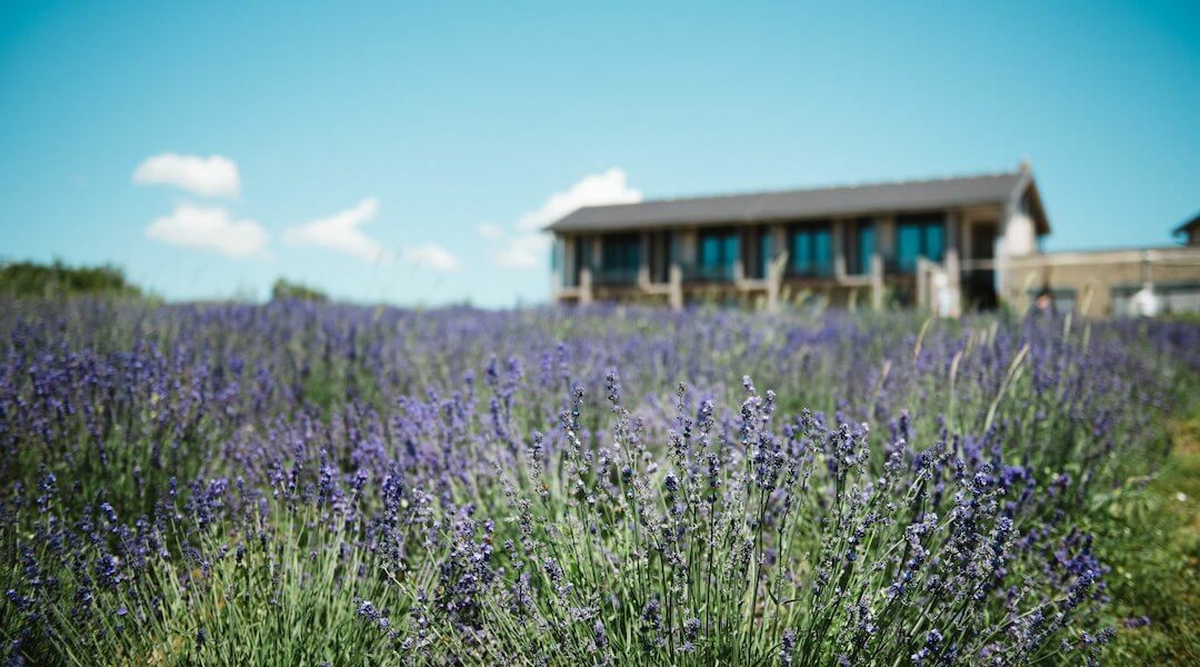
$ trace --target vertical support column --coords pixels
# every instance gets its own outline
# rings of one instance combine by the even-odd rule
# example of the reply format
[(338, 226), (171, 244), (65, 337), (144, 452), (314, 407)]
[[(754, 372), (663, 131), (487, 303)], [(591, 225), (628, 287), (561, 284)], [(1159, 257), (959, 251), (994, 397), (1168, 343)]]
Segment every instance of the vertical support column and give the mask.
[(1010, 229), (1015, 207), (1010, 203), (1005, 204), (1000, 219), (997, 224), (997, 237), (994, 260), (993, 258), (997, 289), (997, 297), (1000, 302), (1012, 304), (1019, 297), (1013, 277), (1010, 275), (1011, 269), (1009, 260), (1010, 256)]
[(843, 219), (833, 220), (831, 238), (832, 236), (831, 250), (834, 256), (834, 272), (836, 280), (840, 282), (844, 280), (847, 275), (846, 254), (845, 249), (847, 246), (846, 239), (847, 221)]
[(895, 218), (892, 214), (875, 217), (874, 222), (876, 231), (875, 250), (872, 256), (871, 269), (872, 301), (876, 310), (882, 310), (884, 306), (885, 288), (885, 265), (888, 258), (894, 257), (895, 251)]
[(895, 226), (895, 216), (891, 215), (876, 217), (876, 253), (886, 262), (887, 259), (895, 257), (896, 237)]
[(676, 260), (670, 264), (669, 271), (669, 279), (668, 300), (672, 309), (679, 310), (683, 308), (682, 269)]
[(637, 277), (637, 283), (642, 289), (647, 290), (650, 284), (650, 255), (651, 245), (649, 232), (643, 231), (640, 236), (639, 263)]
[(766, 267), (767, 287), (767, 308), (769, 312), (776, 312), (779, 307), (779, 301), (783, 275), (785, 271), (785, 259), (786, 255), (780, 254), (770, 260), (770, 264)]
[(872, 254), (871, 261), (871, 277), (872, 305), (875, 310), (882, 310), (884, 303), (884, 266), (882, 254), (877, 250)]
[(565, 286), (566, 267), (564, 263), (565, 251), (564, 253), (565, 240), (560, 236), (556, 234), (552, 237), (551, 246), (551, 262), (550, 291), (552, 300), (558, 301), (559, 290)]
[(583, 266), (580, 270), (579, 300), (581, 304), (588, 304), (592, 303), (594, 299), (592, 285), (592, 272), (590, 266)]
[(930, 272), (930, 261), (923, 256), (918, 256), (916, 268), (916, 301), (918, 310), (929, 310)]
[(776, 312), (779, 308), (782, 291), (782, 283), (787, 271), (789, 252), (787, 242), (787, 231), (785, 226), (781, 224), (773, 224), (764, 232), (772, 235), (772, 245), (774, 250), (768, 269), (768, 309)]
[(578, 267), (576, 266), (575, 245), (578, 241), (574, 238), (570, 236), (565, 236), (563, 240), (563, 262), (562, 266), (563, 272), (562, 288), (568, 288), (577, 287), (578, 277)]
[(734, 259), (733, 268), (733, 283), (735, 290), (740, 290), (744, 288), (745, 275), (746, 275), (744, 258), (746, 247), (746, 229), (742, 227), (737, 227), (734, 233), (737, 239), (737, 247), (738, 251)]
[(598, 265), (602, 257), (602, 251), (601, 247), (602, 241), (601, 237), (597, 236), (593, 236), (588, 244), (587, 250), (590, 257), (585, 257), (586, 264), (580, 269), (580, 300), (581, 304), (587, 304), (592, 303), (594, 299), (592, 267)]
[(950, 303), (948, 316), (957, 317), (962, 313), (962, 276), (960, 258), (960, 245), (962, 226), (960, 214), (956, 211), (950, 211), (947, 216), (945, 236), (947, 240), (947, 246), (944, 259), (944, 267), (947, 278)]
[(679, 261), (683, 264), (687, 264), (694, 265), (697, 260), (696, 253), (697, 235), (695, 229), (687, 229), (679, 232)]

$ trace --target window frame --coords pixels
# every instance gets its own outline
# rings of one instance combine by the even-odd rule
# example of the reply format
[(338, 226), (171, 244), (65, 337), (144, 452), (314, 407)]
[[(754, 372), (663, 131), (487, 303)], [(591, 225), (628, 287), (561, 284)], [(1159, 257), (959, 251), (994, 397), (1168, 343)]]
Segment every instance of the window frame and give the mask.
[[(828, 222), (797, 225), (789, 228), (787, 236), (789, 256), (787, 270), (787, 276), (794, 278), (805, 278), (826, 279), (835, 277), (836, 267), (833, 239), (833, 224)], [(807, 237), (807, 253), (798, 252), (798, 238)], [(823, 237), (828, 251), (822, 254), (818, 249), (821, 244), (817, 240)], [(805, 263), (805, 267), (800, 266), (802, 258)]]
[[(940, 263), (944, 261), (946, 250), (946, 215), (943, 213), (902, 216), (897, 218), (895, 226), (895, 241), (894, 266), (898, 273), (915, 273), (921, 257), (933, 262)], [(910, 259), (902, 253), (901, 241), (907, 229), (916, 230), (916, 250)], [(937, 230), (937, 254), (932, 253), (931, 232)]]

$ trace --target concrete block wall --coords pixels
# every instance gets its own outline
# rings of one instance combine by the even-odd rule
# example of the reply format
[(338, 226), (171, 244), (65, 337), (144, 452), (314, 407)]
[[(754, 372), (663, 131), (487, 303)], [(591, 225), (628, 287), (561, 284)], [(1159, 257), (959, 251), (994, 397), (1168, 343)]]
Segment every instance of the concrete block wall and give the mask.
[(1038, 290), (1044, 286), (1054, 289), (1075, 290), (1077, 308), (1086, 309), (1085, 315), (1104, 316), (1113, 315), (1113, 288), (1139, 286), (1148, 281), (1157, 284), (1200, 283), (1200, 248), (1178, 248), (1077, 253), (1053, 253), (1010, 259), (1011, 276), (1002, 297), (1019, 310), (1028, 306), (1028, 290)]

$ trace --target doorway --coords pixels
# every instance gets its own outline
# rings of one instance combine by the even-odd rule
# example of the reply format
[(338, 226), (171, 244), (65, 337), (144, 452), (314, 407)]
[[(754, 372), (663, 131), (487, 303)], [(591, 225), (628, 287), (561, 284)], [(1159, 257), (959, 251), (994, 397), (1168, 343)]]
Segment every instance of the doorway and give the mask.
[(995, 310), (999, 302), (996, 288), (995, 249), (997, 238), (997, 227), (995, 223), (975, 224), (971, 229), (968, 259), (973, 267), (965, 273), (964, 282), (965, 300), (969, 306), (979, 310)]

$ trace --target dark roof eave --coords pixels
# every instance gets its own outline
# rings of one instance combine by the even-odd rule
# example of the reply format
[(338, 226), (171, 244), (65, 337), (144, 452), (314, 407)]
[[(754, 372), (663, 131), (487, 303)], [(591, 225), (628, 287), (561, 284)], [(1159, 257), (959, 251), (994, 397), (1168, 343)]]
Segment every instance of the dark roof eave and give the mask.
[(559, 234), (742, 224), (943, 210), (979, 206), (1010, 206), (1028, 193), (1031, 211), (1040, 233), (1048, 232), (1049, 226), (1037, 192), (1030, 172), (1024, 168), (1018, 172), (928, 180), (843, 186), (650, 201), (633, 204), (604, 205), (581, 208), (548, 225), (543, 230)]
[(1032, 205), (1035, 222), (1037, 235), (1047, 235), (1051, 233), (1049, 222), (1042, 201), (1040, 191), (1035, 182), (1031, 176), (1027, 186), (1031, 194), (1030, 200)]
[(1172, 235), (1179, 235), (1187, 232), (1194, 227), (1200, 225), (1200, 213), (1197, 214), (1189, 220), (1186, 221), (1173, 230)]
[[(662, 221), (631, 221), (620, 223), (584, 224), (572, 224), (571, 219), (573, 213), (544, 228), (544, 232), (559, 233), (578, 233), (600, 231), (625, 231), (650, 228), (655, 229), (766, 223), (827, 219), (893, 213), (909, 213), (981, 206), (1004, 206), (1005, 200), (996, 198), (983, 198), (976, 200), (958, 200), (942, 203), (919, 203), (911, 205), (895, 205), (865, 208), (854, 208), (811, 213), (754, 215), (735, 218), (725, 217), (715, 217), (707, 220), (691, 217)], [(1049, 229), (1043, 213), (1038, 218), (1039, 226)], [(575, 213), (603, 206), (579, 208)]]

